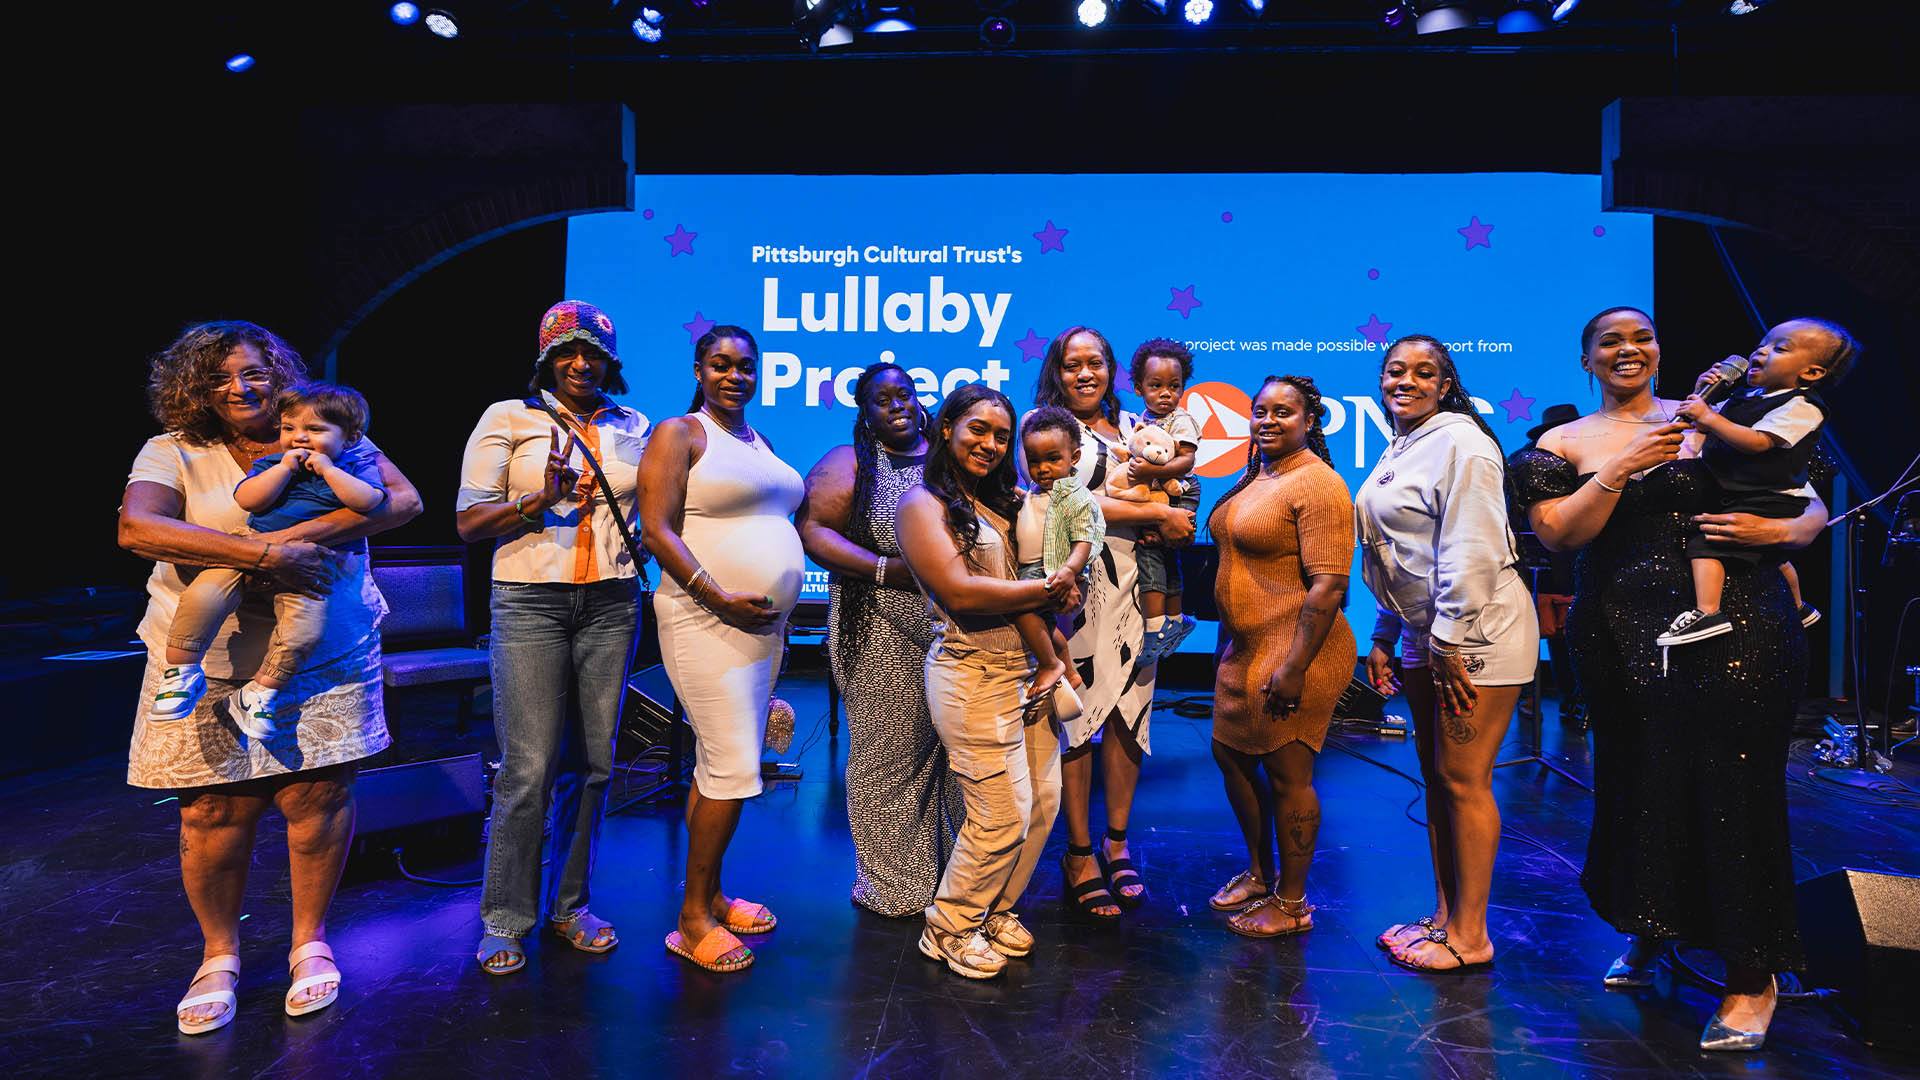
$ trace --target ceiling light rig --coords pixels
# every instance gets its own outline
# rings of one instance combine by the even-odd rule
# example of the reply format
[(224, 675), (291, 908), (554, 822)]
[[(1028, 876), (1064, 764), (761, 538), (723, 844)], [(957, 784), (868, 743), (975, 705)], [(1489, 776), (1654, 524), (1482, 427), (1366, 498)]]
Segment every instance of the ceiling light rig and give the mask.
[(1076, 16), (1081, 25), (1088, 28), (1098, 27), (1107, 21), (1109, 14), (1109, 6), (1106, 0), (1080, 0), (1076, 8)]
[(460, 30), (456, 19), (451, 13), (443, 9), (433, 9), (424, 16), (424, 23), (429, 31), (437, 37), (447, 40), (453, 40), (459, 36)]

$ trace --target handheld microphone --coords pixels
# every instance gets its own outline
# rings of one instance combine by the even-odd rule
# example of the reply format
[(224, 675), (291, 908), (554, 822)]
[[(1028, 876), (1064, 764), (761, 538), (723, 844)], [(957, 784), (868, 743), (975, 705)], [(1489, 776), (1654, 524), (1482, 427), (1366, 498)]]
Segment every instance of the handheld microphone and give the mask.
[(1731, 356), (1712, 366), (1702, 377), (1696, 393), (1707, 405), (1715, 405), (1731, 396), (1744, 382), (1746, 373), (1750, 366), (1750, 361), (1746, 357)]

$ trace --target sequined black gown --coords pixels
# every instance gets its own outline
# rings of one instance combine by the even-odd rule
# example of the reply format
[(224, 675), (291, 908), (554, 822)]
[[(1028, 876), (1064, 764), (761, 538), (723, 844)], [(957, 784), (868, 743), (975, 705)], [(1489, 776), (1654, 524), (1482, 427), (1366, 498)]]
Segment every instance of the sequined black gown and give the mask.
[[(1593, 725), (1596, 804), (1582, 884), (1596, 913), (1621, 932), (1675, 939), (1713, 949), (1728, 961), (1775, 971), (1798, 969), (1803, 961), (1796, 926), (1785, 773), (1795, 704), (1806, 684), (1807, 644), (1787, 588), (1776, 569), (1728, 566), (1722, 604), (1734, 632), (1671, 651), (1667, 675), (1655, 639), (1675, 614), (1694, 606), (1686, 547), (1690, 515), (1707, 509), (1708, 481), (1699, 461), (1674, 462), (1628, 484), (1605, 528), (1576, 558), (1576, 592), (1566, 630)], [(1572, 492), (1588, 478), (1559, 456), (1536, 449), (1515, 453), (1508, 466), (1522, 507)]]

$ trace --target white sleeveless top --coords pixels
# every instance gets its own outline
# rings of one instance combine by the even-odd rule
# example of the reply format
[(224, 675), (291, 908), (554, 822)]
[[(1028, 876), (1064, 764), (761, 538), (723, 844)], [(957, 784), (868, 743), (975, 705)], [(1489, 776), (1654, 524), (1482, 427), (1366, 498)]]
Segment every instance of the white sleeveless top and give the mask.
[[(765, 593), (779, 612), (790, 612), (796, 603), (804, 576), (804, 555), (800, 539), (791, 519), (805, 496), (802, 476), (778, 457), (756, 431), (751, 443), (738, 439), (701, 410), (691, 414), (706, 428), (706, 450), (688, 472), (681, 536), (716, 584), (732, 592)], [(662, 591), (673, 596), (683, 592), (670, 575), (663, 575)]]

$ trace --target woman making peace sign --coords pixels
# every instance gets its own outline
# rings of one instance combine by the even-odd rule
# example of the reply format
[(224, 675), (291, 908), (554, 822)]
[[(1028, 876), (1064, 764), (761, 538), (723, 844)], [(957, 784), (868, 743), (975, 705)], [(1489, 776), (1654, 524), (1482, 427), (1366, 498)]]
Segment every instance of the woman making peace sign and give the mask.
[[(524, 939), (540, 916), (541, 846), (550, 788), (556, 801), (552, 860), (557, 869), (547, 903), (551, 929), (577, 949), (602, 954), (618, 944), (614, 928), (588, 912), (588, 881), (610, 773), (622, 683), (637, 621), (636, 569), (617, 528), (608, 498), (617, 500), (627, 521), (637, 519), (637, 470), (649, 427), (645, 416), (614, 403), (606, 394), (626, 392), (610, 318), (589, 304), (563, 300), (542, 317), (531, 397), (498, 402), (488, 408), (467, 443), (457, 504), (459, 534), (468, 542), (494, 538), (490, 654), (496, 733), (503, 757), (495, 785), (481, 913), (485, 928), (477, 959), (490, 974), (506, 974), (525, 966)], [(613, 491), (601, 492), (599, 477), (584, 465), (583, 448), (597, 458)], [(570, 692), (578, 698), (579, 730), (568, 732), (566, 704)], [(557, 406), (565, 432), (540, 404)], [(562, 761), (561, 748), (571, 742), (579, 749)]]

